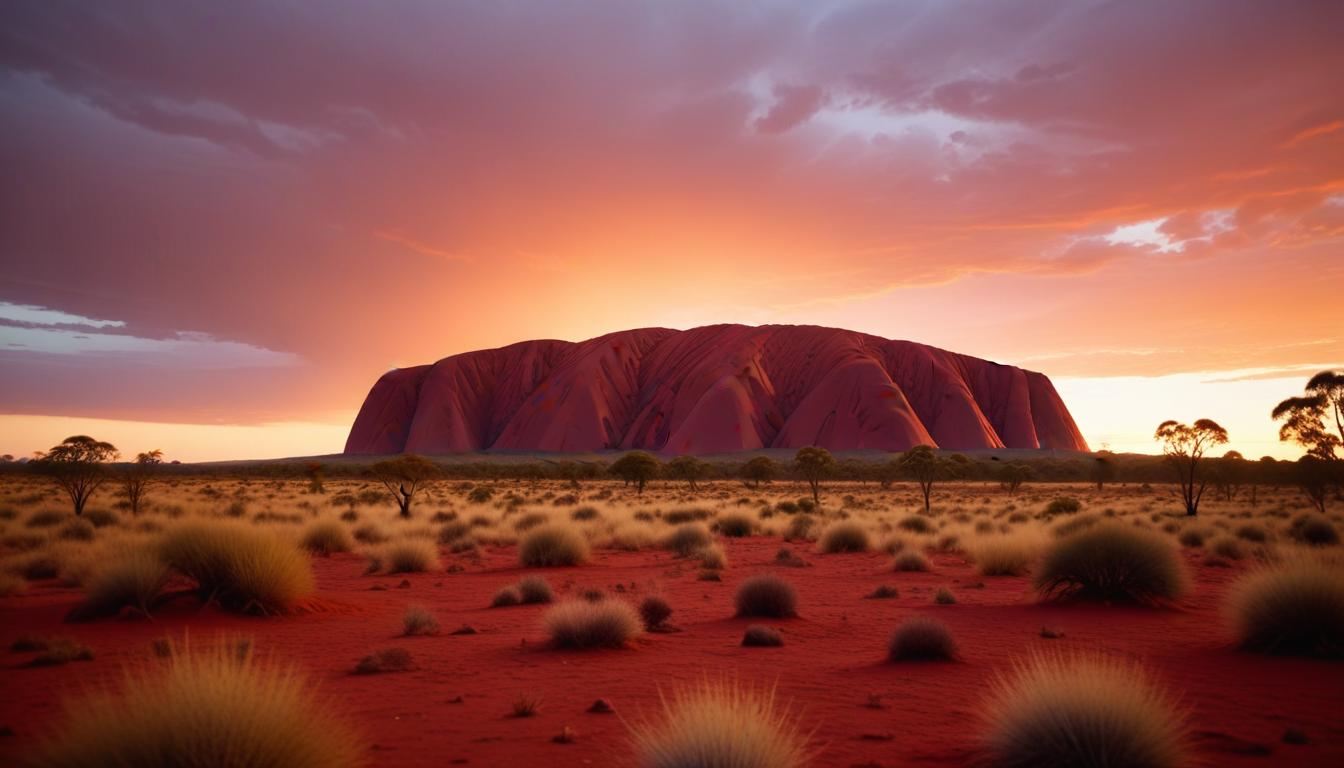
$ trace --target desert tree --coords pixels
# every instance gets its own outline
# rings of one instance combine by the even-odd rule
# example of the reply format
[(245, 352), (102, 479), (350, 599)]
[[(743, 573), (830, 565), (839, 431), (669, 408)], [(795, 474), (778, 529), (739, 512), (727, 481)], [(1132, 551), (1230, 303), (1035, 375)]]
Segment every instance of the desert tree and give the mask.
[(1272, 411), (1272, 418), (1284, 421), (1279, 433), (1281, 441), (1295, 442), (1307, 449), (1307, 454), (1325, 460), (1335, 459), (1337, 450), (1344, 446), (1344, 372), (1324, 371), (1315, 375), (1307, 383), (1304, 396), (1283, 399)]
[(1199, 467), (1207, 451), (1228, 441), (1228, 431), (1210, 419), (1198, 419), (1191, 426), (1171, 419), (1159, 425), (1154, 434), (1154, 439), (1162, 442), (1167, 463), (1177, 480), (1181, 497), (1187, 516), (1195, 516), (1208, 481)]
[(398, 505), (400, 515), (405, 518), (410, 518), (413, 499), (419, 489), (441, 476), (441, 470), (436, 464), (418, 455), (406, 454), (393, 459), (376, 462), (370, 469), (371, 474), (386, 488)]
[(812, 494), (814, 503), (819, 503), (819, 488), (821, 480), (831, 474), (836, 469), (836, 461), (832, 455), (827, 449), (816, 446), (807, 446), (801, 448), (796, 452), (793, 463), (796, 473), (809, 484)]
[(122, 468), (119, 474), (119, 480), (130, 511), (134, 516), (139, 514), (146, 490), (154, 483), (163, 462), (163, 452), (158, 449), (137, 454), (135, 460)]
[(39, 455), (31, 462), (37, 470), (51, 477), (70, 498), (77, 516), (82, 515), (87, 502), (109, 477), (106, 464), (118, 456), (119, 452), (111, 443), (99, 441), (85, 435), (67, 437), (62, 443)]
[(1293, 466), (1293, 479), (1315, 509), (1324, 515), (1332, 487), (1337, 487), (1344, 479), (1341, 469), (1344, 463), (1336, 460), (1328, 460), (1309, 454), (1300, 458)]
[(956, 477), (960, 469), (960, 463), (940, 456), (930, 445), (918, 445), (903, 454), (899, 460), (902, 474), (916, 481), (922, 492), (925, 511), (930, 511), (930, 500), (932, 488), (936, 481)]
[(740, 470), (740, 474), (743, 480), (749, 487), (757, 488), (763, 483), (769, 483), (780, 474), (779, 464), (773, 459), (767, 456), (756, 456), (746, 462)]
[(1211, 460), (1211, 479), (1218, 496), (1227, 501), (1232, 501), (1245, 478), (1246, 463), (1242, 454), (1235, 450), (1227, 451), (1221, 458)]
[(691, 455), (682, 455), (674, 458), (667, 463), (667, 474), (673, 478), (686, 481), (691, 490), (697, 490), (697, 482), (709, 476), (713, 466), (708, 462)]
[(1015, 461), (1002, 464), (997, 471), (998, 480), (1002, 489), (1011, 494), (1016, 494), (1020, 489), (1023, 483), (1031, 479), (1033, 474), (1030, 466), (1024, 463)]
[(1095, 483), (1097, 490), (1102, 490), (1106, 483), (1113, 482), (1116, 476), (1116, 466), (1108, 450), (1098, 453), (1094, 458), (1091, 468), (1091, 480)]
[(607, 472), (623, 480), (627, 486), (632, 483), (636, 484), (638, 494), (642, 493), (648, 481), (658, 476), (662, 468), (661, 462), (654, 455), (641, 451), (631, 451), (618, 459), (609, 466)]

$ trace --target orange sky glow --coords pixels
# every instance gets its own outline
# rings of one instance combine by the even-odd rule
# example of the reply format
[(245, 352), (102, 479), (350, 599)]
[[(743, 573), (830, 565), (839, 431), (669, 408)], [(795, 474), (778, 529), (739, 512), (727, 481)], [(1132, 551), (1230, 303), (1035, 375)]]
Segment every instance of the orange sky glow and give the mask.
[(139, 4), (135, 11), (65, 3), (6, 4), (0, 16), (0, 452), (24, 456), (78, 432), (187, 461), (336, 453), (372, 381), (388, 369), (535, 337), (580, 340), (613, 330), (723, 323), (814, 323), (917, 341), (1044, 372), (1053, 379), (1092, 448), (1153, 452), (1152, 430), (1163, 419), (1216, 418), (1246, 456), (1296, 457), (1301, 449), (1280, 443), (1268, 411), (1319, 369), (1344, 367), (1344, 4), (1209, 2), (596, 3), (237, 6), (206, 15), (175, 2)]

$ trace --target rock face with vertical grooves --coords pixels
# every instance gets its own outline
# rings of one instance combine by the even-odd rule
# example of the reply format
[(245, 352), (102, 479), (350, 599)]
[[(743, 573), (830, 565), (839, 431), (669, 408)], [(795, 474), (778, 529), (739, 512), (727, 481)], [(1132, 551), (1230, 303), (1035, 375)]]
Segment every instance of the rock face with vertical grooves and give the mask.
[(671, 454), (707, 454), (816, 445), (833, 450), (877, 449), (900, 452), (920, 443), (947, 449), (1007, 448), (1089, 450), (1086, 443), (1049, 379), (1044, 375), (911, 342), (823, 327), (715, 325), (683, 331), (655, 328), (619, 332), (576, 343), (544, 339), (456, 355), (428, 365), (390, 371), (377, 381), (358, 414), (344, 450), (348, 454), (438, 454), (486, 451), (577, 452), (641, 448)]

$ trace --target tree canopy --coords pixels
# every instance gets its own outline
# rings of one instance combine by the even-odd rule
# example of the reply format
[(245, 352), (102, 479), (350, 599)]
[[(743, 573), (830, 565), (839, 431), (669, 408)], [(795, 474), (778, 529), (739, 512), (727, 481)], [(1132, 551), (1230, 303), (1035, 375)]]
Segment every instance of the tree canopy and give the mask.
[(1171, 419), (1159, 425), (1154, 434), (1155, 439), (1162, 442), (1164, 454), (1177, 480), (1187, 516), (1195, 516), (1208, 481), (1200, 473), (1200, 462), (1209, 450), (1228, 441), (1228, 433), (1222, 426), (1209, 419), (1200, 419), (1189, 425)]
[(821, 480), (830, 474), (836, 468), (836, 461), (832, 455), (827, 449), (816, 446), (807, 446), (797, 450), (794, 459), (794, 467), (799, 476), (808, 482), (811, 489), (814, 503), (819, 503), (819, 487)]
[(661, 462), (652, 454), (642, 451), (631, 451), (618, 459), (608, 467), (608, 472), (613, 475), (622, 479), (626, 484), (635, 483), (637, 487), (638, 493), (642, 494), (646, 484), (650, 480), (657, 477), (662, 467)]
[(75, 435), (67, 438), (58, 445), (36, 457), (32, 462), (38, 470), (52, 477), (70, 498), (76, 515), (81, 516), (88, 500), (108, 478), (105, 465), (119, 456), (119, 451), (111, 443), (100, 441), (86, 435)]

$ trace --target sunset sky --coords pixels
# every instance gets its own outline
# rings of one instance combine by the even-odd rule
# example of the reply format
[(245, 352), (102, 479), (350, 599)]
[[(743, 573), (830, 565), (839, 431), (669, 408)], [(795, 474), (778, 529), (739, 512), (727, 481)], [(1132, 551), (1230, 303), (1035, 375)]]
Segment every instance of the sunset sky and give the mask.
[(132, 452), (161, 447), (170, 458), (197, 460), (337, 453), (371, 383), (388, 369), (530, 338), (582, 339), (625, 328), (731, 323), (816, 323), (923, 342), (1050, 375), (1093, 448), (1155, 452), (1151, 431), (1163, 419), (1216, 418), (1247, 456), (1301, 454), (1278, 440), (1268, 411), (1318, 370), (1344, 364), (1344, 2), (1073, 2), (513, 3), (509, 2), (135, 3), (135, 9), (44, 0), (0, 4), (0, 453), (22, 456), (84, 431)]

